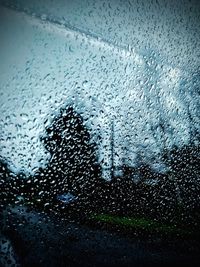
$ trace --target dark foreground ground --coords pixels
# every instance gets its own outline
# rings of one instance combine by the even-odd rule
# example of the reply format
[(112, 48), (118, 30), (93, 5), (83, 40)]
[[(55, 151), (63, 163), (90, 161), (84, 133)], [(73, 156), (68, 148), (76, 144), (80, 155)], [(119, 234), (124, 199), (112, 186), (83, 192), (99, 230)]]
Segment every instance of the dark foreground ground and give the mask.
[(55, 216), (30, 210), (23, 206), (15, 206), (4, 210), (1, 220), (0, 245), (0, 267), (11, 266), (34, 267), (65, 267), (82, 266), (86, 267), (95, 266), (117, 266), (121, 267), (126, 266), (160, 266), (188, 266), (186, 267), (200, 266), (200, 251), (198, 241), (181, 240), (165, 241), (157, 237), (142, 238), (138, 237), (129, 237), (106, 230), (99, 229), (68, 220), (62, 220)]

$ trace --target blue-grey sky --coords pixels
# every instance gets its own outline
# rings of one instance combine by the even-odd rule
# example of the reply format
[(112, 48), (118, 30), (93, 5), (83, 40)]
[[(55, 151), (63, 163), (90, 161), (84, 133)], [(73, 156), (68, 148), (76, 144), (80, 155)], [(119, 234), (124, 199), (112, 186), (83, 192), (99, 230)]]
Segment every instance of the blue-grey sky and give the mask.
[[(198, 86), (193, 84), (193, 73), (199, 72), (200, 48), (199, 20), (200, 10), (196, 1), (77, 1), (17, 1), (0, 1), (5, 3), (0, 9), (0, 32), (1, 36), (0, 55), (0, 115), (0, 145), (1, 155), (9, 159), (18, 169), (22, 168), (33, 172), (39, 165), (43, 165), (48, 157), (39, 141), (39, 135), (43, 133), (46, 119), (50, 122), (52, 117), (63, 105), (74, 103), (78, 112), (82, 114), (93, 134), (100, 133), (103, 141), (99, 146), (100, 161), (104, 167), (110, 164), (110, 122), (114, 120), (115, 138), (115, 164), (119, 166), (125, 156), (130, 165), (134, 165), (135, 156), (138, 151), (144, 150), (146, 160), (150, 160), (153, 154), (157, 154), (164, 145), (171, 146), (175, 144), (181, 145), (189, 141), (191, 124), (188, 115), (189, 111), (193, 119), (192, 123), (194, 127), (199, 128), (199, 95)], [(168, 127), (163, 142), (163, 135), (157, 127), (161, 119)]]

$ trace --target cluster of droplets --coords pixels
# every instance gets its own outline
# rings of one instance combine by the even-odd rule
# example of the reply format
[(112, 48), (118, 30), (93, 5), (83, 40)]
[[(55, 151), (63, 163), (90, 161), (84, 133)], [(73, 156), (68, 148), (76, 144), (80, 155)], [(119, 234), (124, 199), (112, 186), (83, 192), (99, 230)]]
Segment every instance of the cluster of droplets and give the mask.
[[(32, 231), (40, 232), (35, 225), (44, 223), (39, 215), (27, 211), (24, 205), (57, 214), (60, 212), (64, 221), (63, 211), (84, 215), (106, 212), (126, 216), (147, 216), (156, 220), (172, 222), (175, 216), (182, 222), (194, 225), (199, 224), (194, 215), (199, 211), (200, 174), (199, 163), (200, 121), (199, 114), (200, 100), (199, 51), (198, 47), (199, 35), (199, 11), (190, 3), (173, 5), (169, 1), (162, 5), (157, 1), (71, 1), (66, 10), (66, 1), (11, 1), (2, 1), (9, 9), (5, 9), (4, 19), (2, 23), (4, 32), (0, 32), (5, 43), (0, 52), (2, 70), (0, 84), (0, 185), (2, 193), (0, 197), (0, 207), (5, 211), (0, 217), (5, 232), (21, 230), (27, 223), (33, 225)], [(0, 265), (17, 266), (11, 242), (0, 231)], [(12, 218), (21, 218), (21, 223), (13, 223)], [(10, 203), (14, 204), (14, 208), (5, 209)], [(49, 236), (50, 229), (44, 235)]]

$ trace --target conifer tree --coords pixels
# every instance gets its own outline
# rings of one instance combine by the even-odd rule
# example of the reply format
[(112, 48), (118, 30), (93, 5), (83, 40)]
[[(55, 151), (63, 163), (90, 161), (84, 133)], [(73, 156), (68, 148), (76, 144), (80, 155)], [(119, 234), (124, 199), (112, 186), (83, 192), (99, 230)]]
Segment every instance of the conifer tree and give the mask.
[(86, 194), (95, 184), (95, 180), (97, 175), (96, 170), (96, 157), (95, 150), (96, 152), (95, 144), (91, 142), (90, 134), (89, 131), (84, 124), (81, 116), (70, 106), (70, 107), (61, 110), (58, 116), (54, 118), (50, 126), (46, 129), (46, 133), (42, 140), (45, 147), (51, 156), (48, 166), (45, 172), (48, 172), (51, 177), (50, 183), (54, 184), (54, 190), (59, 191), (56, 193), (69, 192), (76, 194)]

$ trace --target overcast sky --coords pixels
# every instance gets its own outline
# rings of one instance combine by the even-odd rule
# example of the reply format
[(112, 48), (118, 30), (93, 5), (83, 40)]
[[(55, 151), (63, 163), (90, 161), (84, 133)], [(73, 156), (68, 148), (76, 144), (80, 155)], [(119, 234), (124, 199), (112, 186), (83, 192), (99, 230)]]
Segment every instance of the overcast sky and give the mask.
[[(199, 6), (193, 1), (137, 1), (80, 1), (69, 1), (64, 6), (64, 1), (31, 1), (0, 1), (8, 3), (16, 2), (12, 9), (3, 7), (0, 10), (0, 32), (1, 36), (0, 55), (1, 60), (0, 65), (0, 141), (1, 155), (7, 158), (18, 168), (33, 171), (40, 165), (44, 165), (47, 156), (38, 138), (44, 131), (44, 122), (58, 112), (59, 108), (64, 105), (73, 103), (94, 133), (102, 134), (103, 141), (99, 148), (100, 160), (104, 166), (110, 165), (110, 151), (111, 121), (114, 121), (115, 139), (115, 164), (120, 165), (125, 156), (128, 160), (129, 164), (134, 165), (135, 156), (138, 150), (145, 149), (145, 156), (148, 161), (163, 145), (162, 135), (156, 127), (161, 119), (168, 126), (164, 142), (170, 147), (174, 144), (182, 145), (190, 140), (190, 122), (188, 112), (192, 115), (194, 127), (199, 128), (199, 96), (198, 85), (193, 84), (195, 73), (198, 84), (200, 52), (199, 16), (200, 12)], [(124, 145), (129, 148), (124, 151)]]

